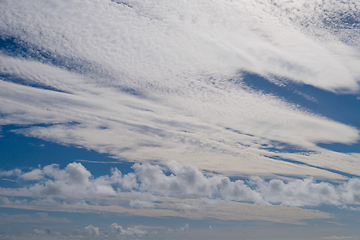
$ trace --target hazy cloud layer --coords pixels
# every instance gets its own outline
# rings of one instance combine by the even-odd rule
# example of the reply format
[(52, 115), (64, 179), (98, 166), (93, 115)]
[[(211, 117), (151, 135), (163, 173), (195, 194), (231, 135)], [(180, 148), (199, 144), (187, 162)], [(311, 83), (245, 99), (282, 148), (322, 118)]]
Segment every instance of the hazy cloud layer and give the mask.
[(3, 213), (1, 214), (0, 223), (0, 224), (4, 224), (12, 222), (25, 223), (33, 222), (34, 223), (48, 222), (65, 223), (71, 222), (71, 221), (65, 218), (59, 218), (48, 216), (48, 213), (42, 212), (41, 212), (34, 215), (24, 214), (10, 215)]

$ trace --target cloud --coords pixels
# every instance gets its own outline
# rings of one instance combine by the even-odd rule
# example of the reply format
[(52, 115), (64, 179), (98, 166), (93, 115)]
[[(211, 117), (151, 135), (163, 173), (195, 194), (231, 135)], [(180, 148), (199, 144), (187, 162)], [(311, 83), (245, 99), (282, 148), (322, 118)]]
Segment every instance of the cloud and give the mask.
[(45, 228), (41, 230), (35, 229), (34, 230), (35, 234), (40, 235), (51, 235), (52, 233), (51, 229), (47, 228)]
[(4, 171), (0, 171), (0, 177), (4, 177), (2, 176), (8, 177), (13, 176), (17, 176), (21, 175), (21, 170), (19, 169), (13, 169), (15, 170)]
[(11, 203), (11, 201), (6, 197), (2, 197), (1, 195), (0, 200), (0, 204), (3, 205), (10, 205)]
[(360, 202), (360, 179), (356, 178), (352, 178), (354, 179), (350, 179), (348, 182), (341, 185), (341, 189), (343, 192), (342, 196), (344, 200), (345, 203), (352, 204), (359, 204)]
[(334, 235), (330, 237), (324, 237), (324, 239), (359, 239), (357, 237), (353, 236), (346, 236), (348, 237), (344, 236), (340, 236), (340, 237)]
[(151, 208), (155, 206), (150, 202), (137, 200), (132, 200), (129, 202), (129, 206), (131, 207), (138, 208)]
[(89, 226), (85, 227), (85, 230), (87, 234), (92, 235), (99, 235), (99, 228), (97, 227), (92, 226), (94, 225), (87, 225)]
[(297, 180), (287, 183), (287, 184), (280, 180), (273, 180), (266, 182), (258, 177), (251, 178), (254, 183), (257, 189), (260, 193), (268, 202), (275, 203), (279, 203), (283, 205), (290, 206), (318, 206), (323, 204), (332, 205), (339, 205), (341, 202), (341, 196), (336, 189), (334, 185), (324, 182), (316, 183), (313, 179), (309, 179)]
[(108, 183), (104, 184), (101, 182), (107, 181), (102, 178), (97, 179), (97, 181), (90, 181), (91, 174), (82, 164), (73, 162), (67, 165), (67, 167), (63, 170), (58, 169), (56, 164), (47, 166), (43, 168), (43, 172), (48, 176), (54, 178), (54, 180), (48, 180), (42, 184), (36, 184), (29, 189), (35, 196), (46, 197), (51, 196), (55, 197), (68, 198), (73, 199), (92, 196), (111, 196), (116, 194), (115, 190)]
[(42, 173), (43, 172), (39, 169), (35, 169), (31, 171), (21, 175), (21, 179), (22, 178), (25, 180), (39, 180), (43, 178)]
[(0, 224), (4, 224), (12, 222), (18, 222), (22, 223), (31, 222), (48, 222), (63, 223), (67, 223), (71, 222), (71, 221), (65, 218), (60, 218), (49, 216), (48, 217), (48, 213), (42, 212), (40, 212), (35, 215), (23, 214), (14, 215), (2, 214), (1, 213), (1, 217)]
[[(287, 182), (277, 179), (266, 181), (259, 177), (253, 177), (247, 181), (238, 180), (232, 181), (227, 177), (216, 174), (205, 174), (195, 167), (190, 165), (182, 165), (171, 160), (167, 166), (153, 165), (147, 163), (141, 164), (137, 163), (133, 165), (134, 172), (123, 175), (117, 168), (111, 169), (111, 175), (100, 176), (96, 178), (80, 163), (70, 163), (64, 169), (60, 169), (54, 164), (43, 167), (40, 174), (45, 177), (41, 181), (31, 184), (24, 188), (1, 189), (0, 194), (11, 196), (30, 196), (46, 202), (38, 204), (54, 204), (53, 200), (61, 199), (67, 201), (88, 201), (107, 205), (128, 203), (129, 206), (136, 208), (152, 208), (157, 206), (152, 202), (161, 197), (169, 197), (185, 199), (197, 199), (205, 205), (221, 204), (228, 201), (250, 202), (260, 204), (278, 204), (286, 206), (311, 206), (328, 205), (343, 206), (355, 204), (360, 204), (360, 180), (356, 178), (351, 179), (337, 186), (326, 182), (317, 182), (312, 178), (299, 179)], [(2, 197), (2, 203), (6, 205), (13, 204), (8, 198)], [(25, 179), (22, 175), (18, 177), (24, 180), (33, 181), (33, 179)]]
[(112, 223), (110, 227), (111, 231), (113, 234), (122, 235), (134, 235), (139, 236), (146, 235), (148, 234), (146, 230), (142, 230), (135, 226), (134, 228), (130, 227), (128, 227), (125, 229), (121, 226), (116, 223)]
[(133, 167), (141, 183), (139, 189), (143, 191), (148, 191), (154, 194), (159, 194), (163, 196), (180, 197), (184, 198), (189, 197), (202, 197), (215, 198), (217, 197), (241, 201), (245, 201), (262, 202), (261, 196), (260, 196), (249, 188), (243, 181), (239, 180), (232, 182), (228, 177), (220, 176), (216, 176), (207, 177), (196, 168), (190, 165), (180, 165), (176, 162), (173, 161), (168, 164), (169, 169), (172, 174), (169, 176), (166, 175), (159, 165), (151, 165), (146, 163), (142, 164), (135, 164)]
[[(305, 1), (294, 2), (280, 1), (196, 1), (169, 2), (162, 0), (154, 4), (153, 0), (140, 1), (85, 1), (80, 3), (51, 0), (45, 4), (37, 0), (30, 3), (23, 1), (1, 1), (0, 20), (1, 40), (12, 46), (1, 51), (0, 58), (0, 112), (5, 116), (0, 119), (0, 124), (51, 124), (46, 127), (34, 127), (18, 132), (56, 142), (80, 146), (133, 161), (158, 160), (163, 162), (172, 159), (185, 164), (190, 162), (200, 168), (228, 174), (291, 175), (311, 175), (324, 178), (340, 178), (337, 174), (305, 166), (300, 167), (274, 161), (268, 158), (272, 153), (263, 148), (277, 142), (293, 145), (310, 151), (323, 152), (335, 158), (335, 153), (317, 147), (318, 142), (351, 144), (359, 140), (359, 130), (308, 112), (277, 97), (252, 91), (244, 86), (242, 72), (251, 72), (270, 80), (276, 78), (292, 80), (332, 91), (356, 91), (360, 74), (358, 68), (359, 60), (357, 3), (352, 1), (341, 3), (330, 1), (310, 5)], [(360, 166), (353, 167), (348, 160), (351, 156), (343, 153), (337, 165), (355, 172)], [(295, 154), (296, 161), (305, 162), (302, 154)], [(318, 167), (326, 167), (327, 161), (318, 160)], [(354, 20), (352, 25), (347, 25), (344, 16)], [(32, 178), (41, 178), (34, 171)], [(226, 164), (218, 164), (226, 159)]]
[(181, 231), (185, 232), (189, 230), (189, 224), (187, 223), (182, 227), (180, 227), (180, 231)]
[[(161, 1), (156, 4), (150, 0), (146, 1), (125, 3), (113, 1), (107, 1), (75, 3), (56, 2), (45, 7), (37, 1), (31, 5), (25, 2), (7, 3), (7, 8), (13, 11), (2, 12), (1, 27), (4, 34), (23, 39), (36, 46), (41, 47), (69, 59), (69, 63), (62, 61), (64, 65), (72, 63), (71, 58), (84, 59), (90, 64), (82, 68), (94, 68), (109, 74), (120, 73), (123, 78), (144, 80), (157, 85), (157, 79), (168, 79), (179, 74), (183, 77), (201, 73), (232, 73), (240, 68), (260, 73), (270, 73), (311, 83), (325, 88), (348, 87), (356, 87), (356, 77), (360, 73), (354, 68), (359, 59), (348, 51), (358, 49), (350, 44), (337, 39), (336, 30), (342, 27), (328, 26), (323, 22), (346, 24), (340, 19), (343, 14), (356, 16), (358, 4), (354, 2), (346, 3), (329, 2), (310, 6), (304, 1), (295, 4), (284, 1), (255, 1), (229, 2), (224, 0), (216, 2), (201, 1), (196, 3), (186, 1), (182, 3)], [(73, 13), (83, 8), (81, 17)], [(348, 30), (357, 30), (356, 26), (348, 26)], [(49, 26), (43, 23), (45, 18), (49, 22)], [(135, 54), (137, 59), (128, 61)], [(338, 80), (337, 76), (342, 76), (342, 81)], [(49, 14), (55, 16), (49, 20)], [(26, 17), (32, 21), (23, 21)], [(102, 34), (98, 34), (100, 28)], [(92, 41), (81, 41), (85, 39)]]

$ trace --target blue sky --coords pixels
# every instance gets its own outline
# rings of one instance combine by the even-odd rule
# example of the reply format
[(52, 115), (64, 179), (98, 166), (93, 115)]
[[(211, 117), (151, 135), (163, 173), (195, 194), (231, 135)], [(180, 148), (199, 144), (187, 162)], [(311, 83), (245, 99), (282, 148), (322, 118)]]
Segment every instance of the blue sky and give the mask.
[(129, 0), (19, 1), (1, 0), (0, 8), (0, 239), (307, 239), (359, 239), (360, 183), (360, 88), (359, 3), (355, 1), (224, 0), (202, 1)]

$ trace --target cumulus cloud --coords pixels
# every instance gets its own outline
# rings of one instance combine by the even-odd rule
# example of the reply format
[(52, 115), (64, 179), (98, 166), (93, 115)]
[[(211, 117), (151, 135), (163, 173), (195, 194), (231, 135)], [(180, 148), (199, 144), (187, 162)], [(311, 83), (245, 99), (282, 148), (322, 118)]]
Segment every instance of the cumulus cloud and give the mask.
[(2, 197), (1, 195), (0, 200), (0, 204), (3, 205), (10, 205), (11, 203), (11, 201), (6, 197)]
[(47, 228), (43, 228), (45, 229), (37, 230), (39, 229), (34, 229), (34, 232), (38, 235), (48, 235), (52, 234), (52, 233), (51, 229)]
[(297, 180), (287, 183), (280, 180), (273, 180), (266, 182), (258, 177), (255, 177), (251, 179), (255, 183), (257, 191), (269, 202), (274, 203), (290, 206), (317, 206), (323, 204), (334, 205), (338, 205), (342, 202), (340, 201), (341, 195), (337, 191), (334, 185), (324, 182), (316, 183), (313, 179), (309, 179)]
[[(40, 171), (44, 179), (25, 188), (15, 189), (0, 189), (0, 195), (25, 196), (31, 196), (54, 205), (53, 199), (61, 199), (67, 201), (86, 201), (108, 205), (128, 203), (128, 206), (135, 208), (152, 208), (157, 206), (153, 203), (158, 197), (189, 198), (196, 199), (204, 205), (222, 204), (227, 201), (248, 202), (260, 204), (278, 204), (286, 206), (311, 206), (328, 205), (343, 206), (360, 204), (360, 180), (356, 178), (351, 179), (337, 186), (326, 182), (317, 182), (313, 179), (299, 179), (287, 182), (277, 179), (266, 181), (259, 177), (253, 177), (247, 181), (239, 180), (232, 181), (227, 177), (216, 174), (205, 174), (193, 166), (189, 165), (182, 165), (173, 161), (166, 166), (154, 165), (147, 163), (141, 164), (137, 163), (133, 165), (134, 173), (123, 174), (117, 169), (112, 169), (111, 174), (95, 178), (81, 163), (71, 163), (63, 169), (59, 169), (55, 164), (43, 167)], [(3, 205), (15, 204), (6, 197), (1, 197)], [(26, 179), (30, 182), (34, 179)], [(128, 184), (129, 178), (132, 184)], [(20, 179), (25, 180), (21, 175)], [(40, 202), (36, 204), (46, 204)]]
[(182, 197), (182, 198), (191, 197), (203, 197), (214, 198), (219, 197), (234, 200), (244, 201), (261, 202), (261, 196), (249, 188), (243, 181), (239, 180), (233, 182), (227, 177), (214, 175), (209, 177), (205, 176), (200, 170), (190, 165), (180, 165), (176, 162), (173, 161), (168, 164), (169, 169), (172, 174), (168, 177), (159, 165), (151, 165), (147, 163), (141, 164), (135, 164), (133, 167), (141, 183), (139, 189), (143, 191), (148, 191), (154, 194), (159, 194), (163, 196)]
[(324, 237), (324, 239), (359, 239), (357, 237), (353, 236), (338, 236), (334, 235), (330, 237)]
[(98, 227), (94, 227), (94, 226), (90, 224), (91, 225), (89, 225), (86, 227), (85, 228), (86, 233), (90, 235), (99, 235), (99, 229)]
[(116, 223), (112, 223), (110, 227), (112, 233), (118, 235), (137, 235), (139, 236), (146, 235), (148, 234), (146, 230), (142, 230), (135, 226), (136, 227), (128, 227), (125, 229), (121, 226)]
[(360, 179), (356, 178), (352, 178), (354, 179), (351, 179), (346, 183), (341, 186), (341, 190), (343, 191), (342, 197), (343, 197), (345, 203), (354, 204), (359, 204), (360, 202)]
[(39, 180), (43, 178), (42, 173), (43, 172), (39, 169), (35, 169), (31, 171), (21, 175), (21, 179), (22, 178), (25, 180)]
[(180, 227), (180, 231), (181, 231), (185, 232), (189, 230), (189, 225), (187, 222), (184, 226)]

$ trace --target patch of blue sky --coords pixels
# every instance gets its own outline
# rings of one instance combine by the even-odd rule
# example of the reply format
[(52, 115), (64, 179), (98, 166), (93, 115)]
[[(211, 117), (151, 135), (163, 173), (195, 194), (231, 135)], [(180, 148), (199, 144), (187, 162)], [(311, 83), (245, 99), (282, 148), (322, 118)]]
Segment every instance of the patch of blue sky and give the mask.
[[(334, 169), (327, 168), (321, 167), (314, 165), (309, 164), (299, 161), (288, 159), (283, 158), (278, 156), (267, 156), (268, 158), (280, 161), (282, 161), (298, 165), (303, 165), (314, 168), (324, 170), (329, 172), (334, 173), (350, 178), (356, 178), (360, 177), (360, 175), (351, 174), (341, 171)], [(298, 176), (298, 178), (302, 178), (304, 176)]]
[(358, 12), (346, 11), (348, 12), (343, 12), (339, 13), (332, 17), (327, 16), (329, 17), (323, 19), (323, 23), (327, 26), (329, 26), (338, 29), (356, 29), (360, 28), (360, 13)]
[(15, 75), (4, 74), (0, 74), (0, 80), (14, 83), (35, 88), (43, 89), (53, 91), (65, 93), (70, 93), (65, 91), (64, 90), (58, 89), (54, 87), (28, 80), (29, 79), (24, 79), (19, 77)]
[[(271, 81), (259, 75), (250, 73), (244, 73), (242, 82), (247, 86), (254, 90), (261, 92), (265, 94), (270, 94), (282, 98), (287, 102), (292, 103), (312, 113), (318, 114), (328, 118), (360, 129), (360, 111), (360, 100), (356, 97), (360, 94), (348, 93), (349, 94), (344, 93), (340, 94), (320, 89), (310, 85), (282, 80), (280, 84)], [(360, 142), (353, 144), (346, 145), (348, 144), (333, 143), (329, 144), (325, 143), (317, 143), (318, 146), (334, 151), (347, 153), (352, 152), (360, 153)], [(296, 149), (296, 147), (289, 146), (285, 146), (285, 149)]]
[(76, 161), (80, 162), (96, 177), (109, 174), (111, 168), (115, 167), (125, 174), (134, 171), (131, 167), (133, 163), (111, 157), (111, 155), (90, 150), (85, 149), (78, 146), (68, 146), (55, 143), (32, 137), (27, 137), (21, 134), (15, 134), (12, 130), (29, 127), (30, 126), (22, 126), (8, 125), (2, 127), (1, 131), (0, 144), (1, 168), (3, 170), (11, 170), (17, 168), (27, 170), (33, 168), (37, 168), (39, 165), (43, 167), (54, 163), (58, 164), (60, 168), (64, 168), (68, 164)]
[(13, 57), (26, 59), (39, 61), (40, 62), (62, 67), (69, 70), (75, 70), (79, 71), (83, 70), (86, 65), (84, 61), (80, 63), (76, 61), (41, 48), (28, 42), (14, 36), (0, 35), (0, 52), (6, 55)]

